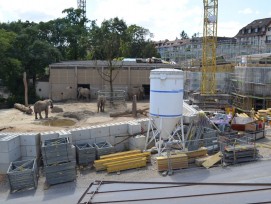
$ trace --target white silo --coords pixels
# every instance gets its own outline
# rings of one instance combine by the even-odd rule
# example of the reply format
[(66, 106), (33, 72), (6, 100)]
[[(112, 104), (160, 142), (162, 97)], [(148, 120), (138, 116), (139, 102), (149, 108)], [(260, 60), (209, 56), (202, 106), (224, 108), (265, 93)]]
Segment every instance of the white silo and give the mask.
[(149, 128), (147, 136), (146, 146), (148, 145), (149, 135), (152, 130), (152, 137), (155, 141), (156, 145), (158, 149), (158, 153), (160, 154), (163, 140), (171, 140), (173, 135), (176, 128), (182, 128), (182, 141), (184, 146), (183, 135), (182, 121), (183, 111), (183, 71), (174, 69), (164, 68), (152, 70), (150, 74), (150, 119)]

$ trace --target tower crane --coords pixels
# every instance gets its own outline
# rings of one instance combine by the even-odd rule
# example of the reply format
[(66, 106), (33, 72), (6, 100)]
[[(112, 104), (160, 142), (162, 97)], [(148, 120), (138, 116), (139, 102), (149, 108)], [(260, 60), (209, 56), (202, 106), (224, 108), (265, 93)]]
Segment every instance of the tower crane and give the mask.
[(216, 73), (217, 69), (216, 60), (217, 35), (217, 24), (218, 4), (218, 0), (203, 0), (204, 6), (204, 24), (203, 29), (202, 52), (202, 73), (201, 90), (201, 94), (216, 94)]
[(77, 0), (77, 8), (83, 10), (84, 14), (85, 19), (86, 17), (86, 0)]

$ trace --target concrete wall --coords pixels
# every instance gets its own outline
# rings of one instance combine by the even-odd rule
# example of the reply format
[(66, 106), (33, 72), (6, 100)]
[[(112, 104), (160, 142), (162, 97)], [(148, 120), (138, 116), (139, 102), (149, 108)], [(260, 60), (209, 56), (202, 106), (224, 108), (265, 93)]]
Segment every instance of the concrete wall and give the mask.
[[(37, 158), (38, 161), (40, 161), (41, 153), (41, 143), (46, 140), (59, 138), (68, 137), (70, 141), (73, 145), (85, 143), (97, 143), (106, 141), (110, 143), (114, 147), (116, 152), (127, 150), (129, 150), (129, 138), (136, 135), (141, 134), (147, 130), (149, 118), (144, 118), (146, 119), (142, 119), (125, 122), (114, 123), (78, 128), (67, 130), (51, 131), (39, 133), (0, 133), (0, 174), (4, 174), (6, 173), (11, 162), (21, 160), (25, 160)], [(74, 158), (76, 158), (76, 153), (74, 145), (73, 148)]]
[(47, 99), (49, 98), (49, 94), (50, 88), (49, 82), (37, 82), (36, 87), (36, 93), (39, 97), (43, 99)]

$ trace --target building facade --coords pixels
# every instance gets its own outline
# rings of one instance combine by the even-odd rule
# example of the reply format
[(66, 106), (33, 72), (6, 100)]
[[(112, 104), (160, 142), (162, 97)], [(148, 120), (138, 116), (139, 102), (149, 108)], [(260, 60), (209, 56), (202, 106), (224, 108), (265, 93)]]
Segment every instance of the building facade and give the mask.
[[(49, 90), (49, 95), (51, 99), (55, 101), (59, 101), (71, 99), (77, 99), (77, 87), (83, 87), (91, 89), (91, 97), (96, 99), (98, 90), (109, 90), (109, 83), (106, 78), (108, 73), (108, 61), (72, 61), (68, 62), (55, 63), (50, 65)], [(146, 96), (150, 95), (149, 94), (150, 82), (149, 78), (151, 69), (164, 68), (180, 68), (179, 65), (175, 65), (159, 63), (143, 63), (131, 62), (117, 61), (113, 63), (114, 68), (113, 75), (114, 80), (113, 85), (114, 90), (123, 90), (127, 92), (130, 88), (137, 87), (144, 87)]]

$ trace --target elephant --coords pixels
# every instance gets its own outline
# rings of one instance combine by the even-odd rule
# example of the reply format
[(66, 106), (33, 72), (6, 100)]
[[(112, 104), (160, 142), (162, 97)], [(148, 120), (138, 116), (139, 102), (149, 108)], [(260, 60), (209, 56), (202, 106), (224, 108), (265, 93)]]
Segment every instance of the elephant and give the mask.
[(99, 95), (97, 99), (97, 103), (98, 113), (100, 112), (98, 111), (103, 112), (104, 112), (104, 109), (106, 101), (106, 97), (102, 95), (100, 97)]
[(90, 89), (81, 87), (78, 87), (77, 91), (78, 89), (78, 97), (76, 98), (80, 99), (82, 97), (87, 98), (85, 99), (90, 100), (91, 96), (91, 94)]
[(46, 99), (48, 100), (40, 100), (35, 103), (34, 106), (35, 119), (38, 119), (37, 114), (39, 114), (41, 120), (42, 118), (41, 112), (44, 111), (45, 111), (45, 118), (48, 118), (48, 106), (50, 106), (50, 108), (53, 108), (53, 103), (51, 99)]
[(132, 87), (128, 92), (128, 96), (129, 100), (133, 100), (133, 96), (136, 95), (138, 101), (139, 100), (144, 99), (145, 95), (144, 94), (144, 88), (142, 87)]

